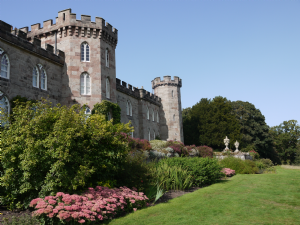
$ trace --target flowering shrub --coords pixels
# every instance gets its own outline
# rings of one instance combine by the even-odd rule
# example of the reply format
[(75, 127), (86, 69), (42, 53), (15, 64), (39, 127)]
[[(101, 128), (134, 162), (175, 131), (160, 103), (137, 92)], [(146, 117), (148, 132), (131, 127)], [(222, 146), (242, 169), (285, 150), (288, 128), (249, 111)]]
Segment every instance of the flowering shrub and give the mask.
[(129, 135), (125, 133), (122, 133), (123, 137), (127, 139), (130, 147), (134, 150), (138, 149), (147, 150), (151, 150), (152, 148), (149, 141), (145, 139), (134, 138)]
[(249, 153), (251, 157), (252, 155), (253, 159), (259, 159), (260, 156), (259, 153), (258, 153), (254, 150), (250, 150)]
[(181, 157), (181, 155), (185, 155), (188, 156), (189, 154), (183, 143), (178, 141), (168, 140), (170, 141), (167, 141), (166, 145), (174, 150), (174, 152), (179, 154)]
[(1, 200), (3, 205), (7, 205), (12, 209), (18, 207), (27, 207), (34, 196), (38, 197), (42, 197), (55, 194), (59, 191), (71, 193), (79, 192), (87, 189), (87, 187), (96, 186), (98, 182), (110, 180), (114, 180), (120, 166), (127, 156), (129, 149), (128, 144), (120, 133), (128, 133), (132, 130), (129, 125), (120, 123), (114, 125), (111, 121), (107, 121), (103, 115), (94, 114), (86, 118), (84, 110), (80, 110), (80, 106), (76, 104), (71, 107), (62, 106), (58, 105), (53, 107), (51, 103), (44, 100), (39, 103), (18, 105), (14, 108), (13, 115), (14, 121), (7, 128), (2, 130), (1, 139), (3, 175), (1, 178), (1, 184), (4, 190), (0, 192), (5, 194)]
[(42, 222), (50, 222), (50, 224), (54, 224), (70, 222), (70, 223), (74, 221), (79, 223), (83, 223), (91, 221), (100, 222), (98, 221), (109, 220), (124, 212), (131, 212), (141, 208), (147, 205), (146, 200), (148, 200), (147, 196), (141, 192), (137, 192), (126, 187), (110, 189), (106, 187), (97, 186), (96, 188), (89, 188), (83, 195), (70, 195), (59, 192), (54, 196), (48, 196), (43, 199), (41, 198), (33, 199), (30, 204), (30, 207), (34, 207), (33, 216), (37, 217)]
[(213, 158), (213, 149), (210, 147), (203, 145), (205, 146), (198, 146), (197, 148), (199, 152), (200, 157), (208, 157)]
[(223, 173), (228, 177), (235, 175), (235, 170), (233, 170), (229, 168), (224, 168), (220, 171)]

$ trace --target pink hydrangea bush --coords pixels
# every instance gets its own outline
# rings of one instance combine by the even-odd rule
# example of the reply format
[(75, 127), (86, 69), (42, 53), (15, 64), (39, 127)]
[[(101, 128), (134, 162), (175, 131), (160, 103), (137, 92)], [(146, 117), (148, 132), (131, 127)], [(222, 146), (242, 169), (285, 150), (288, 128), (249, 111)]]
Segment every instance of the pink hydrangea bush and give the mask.
[(227, 177), (231, 177), (231, 176), (235, 175), (235, 170), (233, 170), (229, 168), (223, 168), (221, 172), (225, 174)]
[(42, 221), (49, 221), (54, 224), (58, 224), (63, 223), (63, 224), (76, 222), (80, 223), (91, 222), (97, 222), (105, 220), (109, 220), (125, 212), (131, 212), (149, 205), (147, 204), (148, 197), (142, 192), (137, 192), (135, 188), (132, 190), (126, 187), (110, 189), (106, 187), (97, 186), (96, 188), (89, 188), (86, 192), (81, 195), (77, 195), (75, 194), (71, 195), (59, 192), (54, 196), (48, 196), (43, 199), (41, 198), (33, 199), (30, 204), (30, 207), (34, 207), (33, 215)]

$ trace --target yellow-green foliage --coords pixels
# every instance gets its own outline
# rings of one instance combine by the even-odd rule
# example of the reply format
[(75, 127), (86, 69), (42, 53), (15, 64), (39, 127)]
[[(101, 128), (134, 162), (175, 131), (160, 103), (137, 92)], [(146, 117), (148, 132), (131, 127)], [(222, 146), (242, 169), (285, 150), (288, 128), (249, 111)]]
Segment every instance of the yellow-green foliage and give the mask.
[(162, 149), (167, 147), (167, 141), (159, 140), (151, 140), (150, 142), (152, 149)]
[(4, 198), (5, 204), (9, 204), (11, 208), (22, 205), (26, 207), (32, 198), (42, 197), (60, 192), (74, 193), (85, 189), (91, 185), (96, 186), (97, 182), (113, 180), (118, 170), (125, 158), (129, 150), (128, 142), (121, 133), (130, 133), (131, 129), (128, 124), (114, 124), (110, 121), (106, 121), (105, 116), (94, 114), (87, 118), (83, 111), (79, 105), (75, 105), (70, 108), (58, 105), (52, 108), (51, 103), (43, 101), (38, 103), (17, 105), (14, 109), (13, 113), (14, 121), (2, 131), (2, 164), (4, 171), (2, 182), (4, 186), (6, 195)]

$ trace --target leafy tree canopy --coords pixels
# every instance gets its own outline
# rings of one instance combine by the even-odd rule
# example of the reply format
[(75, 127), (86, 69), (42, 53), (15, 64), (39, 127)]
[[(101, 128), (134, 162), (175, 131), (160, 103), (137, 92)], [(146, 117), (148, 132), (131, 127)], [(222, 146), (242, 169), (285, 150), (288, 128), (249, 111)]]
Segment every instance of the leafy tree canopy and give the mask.
[(241, 149), (251, 150), (250, 148), (254, 149), (263, 157), (271, 157), (270, 155), (272, 151), (272, 138), (269, 134), (269, 126), (265, 122), (265, 118), (262, 114), (259, 109), (258, 109), (252, 104), (248, 102), (238, 101), (231, 102), (232, 107), (232, 111), (236, 118), (239, 122), (241, 130), (240, 131), (242, 135), (241, 144)]
[(295, 159), (296, 153), (297, 153), (299, 148), (300, 132), (300, 127), (296, 120), (288, 120), (290, 121), (285, 121), (278, 126), (271, 127), (270, 132), (270, 134), (273, 138), (274, 142), (274, 146), (280, 158), (283, 163), (290, 162), (294, 162), (296, 158)]
[(236, 139), (240, 142), (241, 138), (240, 131), (240, 126), (239, 122), (232, 113), (232, 107), (230, 101), (223, 97), (218, 96), (213, 99), (202, 98), (199, 102), (190, 109), (183, 109), (183, 118), (184, 138), (186, 144), (207, 145), (216, 149), (220, 149), (220, 150), (225, 148), (223, 139), (227, 136), (231, 140), (230, 145), (231, 149)]

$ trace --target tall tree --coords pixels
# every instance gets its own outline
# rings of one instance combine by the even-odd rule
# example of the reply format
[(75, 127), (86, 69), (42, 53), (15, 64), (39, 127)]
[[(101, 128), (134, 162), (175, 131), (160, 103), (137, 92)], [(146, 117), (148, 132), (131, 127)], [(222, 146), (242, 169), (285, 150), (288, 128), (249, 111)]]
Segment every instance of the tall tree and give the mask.
[(285, 121), (278, 126), (271, 127), (270, 132), (270, 133), (273, 138), (274, 142), (274, 146), (282, 162), (289, 162), (293, 163), (295, 160), (296, 154), (299, 147), (300, 133), (300, 127), (297, 123), (297, 120), (288, 120), (290, 121)]
[(186, 144), (207, 145), (216, 149), (224, 149), (224, 144), (223, 140), (226, 136), (233, 141), (230, 142), (232, 149), (233, 147), (233, 142), (236, 140), (240, 141), (240, 127), (239, 123), (235, 117), (232, 113), (232, 107), (230, 101), (223, 97), (218, 96), (211, 100), (206, 98), (202, 98), (199, 102), (190, 109), (186, 110), (183, 114), (184, 114), (183, 120), (184, 138)]
[(231, 102), (232, 107), (232, 111), (238, 121), (239, 121), (241, 129), (240, 131), (242, 136), (241, 141), (241, 149), (249, 147), (253, 148), (263, 157), (267, 157), (271, 158), (272, 151), (272, 138), (269, 132), (269, 126), (265, 122), (265, 118), (262, 114), (260, 110), (258, 109), (252, 104), (248, 102), (238, 101)]

